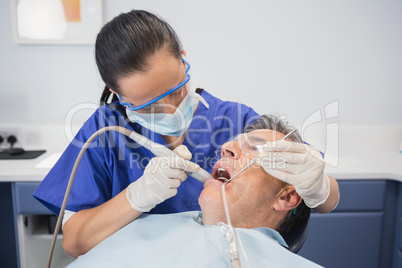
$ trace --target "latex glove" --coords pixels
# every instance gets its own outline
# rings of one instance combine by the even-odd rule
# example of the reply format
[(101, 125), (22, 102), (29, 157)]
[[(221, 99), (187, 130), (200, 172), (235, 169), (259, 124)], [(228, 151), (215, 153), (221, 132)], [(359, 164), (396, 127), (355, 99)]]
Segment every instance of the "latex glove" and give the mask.
[(316, 149), (309, 145), (283, 140), (280, 141), (272, 142), (265, 152), (260, 155), (260, 159), (257, 163), (261, 165), (267, 173), (278, 179), (288, 183), (294, 186), (297, 193), (301, 196), (308, 207), (313, 208), (325, 203), (329, 195), (330, 189), (330, 183), (328, 175), (324, 173), (325, 163), (320, 152)]
[(196, 172), (201, 168), (196, 164), (185, 159), (191, 159), (191, 153), (186, 146), (182, 145), (173, 150), (181, 157), (156, 157), (151, 160), (146, 167), (142, 176), (136, 181), (130, 184), (127, 189), (126, 196), (132, 208), (138, 211), (144, 212), (148, 212), (158, 204), (169, 198), (174, 197), (177, 193), (177, 189), (180, 185), (188, 177), (185, 171), (192, 172)]

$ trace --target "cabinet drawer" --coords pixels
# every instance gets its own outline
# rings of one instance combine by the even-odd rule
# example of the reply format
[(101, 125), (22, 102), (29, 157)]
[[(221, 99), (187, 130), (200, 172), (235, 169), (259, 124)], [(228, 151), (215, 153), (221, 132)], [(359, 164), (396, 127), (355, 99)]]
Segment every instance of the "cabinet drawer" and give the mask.
[(386, 191), (387, 181), (383, 180), (376, 180), (370, 181), (364, 180), (342, 180), (338, 181), (340, 192), (340, 200), (337, 208), (333, 211), (381, 211), (384, 209), (385, 195)]
[(342, 212), (338, 213), (320, 214), (315, 213), (311, 215), (311, 219), (309, 231), (306, 241), (299, 253), (302, 256), (328, 268), (354, 268), (359, 267), (372, 268), (376, 268), (380, 267), (380, 252), (383, 212), (349, 212), (351, 213)]
[(20, 183), (14, 183), (13, 188), (13, 193), (15, 196), (15, 205), (17, 214), (54, 214), (44, 206), (37, 200), (32, 196), (35, 190), (39, 185), (39, 183), (24, 183), (18, 182)]

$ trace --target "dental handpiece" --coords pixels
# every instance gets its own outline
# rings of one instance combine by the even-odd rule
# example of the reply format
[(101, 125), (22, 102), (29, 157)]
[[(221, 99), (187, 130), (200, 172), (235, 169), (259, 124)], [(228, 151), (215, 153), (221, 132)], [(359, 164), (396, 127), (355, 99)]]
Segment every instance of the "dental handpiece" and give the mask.
[[(144, 136), (133, 131), (132, 131), (129, 136), (132, 139), (142, 146), (146, 148), (151, 151), (154, 155), (161, 157), (168, 157), (166, 156), (175, 157), (179, 157), (179, 155), (174, 152), (170, 149), (145, 137)], [(201, 168), (200, 169), (200, 170), (196, 172), (188, 172), (186, 171), (187, 174), (197, 180), (203, 183), (208, 179), (214, 179), (210, 173), (205, 170)]]

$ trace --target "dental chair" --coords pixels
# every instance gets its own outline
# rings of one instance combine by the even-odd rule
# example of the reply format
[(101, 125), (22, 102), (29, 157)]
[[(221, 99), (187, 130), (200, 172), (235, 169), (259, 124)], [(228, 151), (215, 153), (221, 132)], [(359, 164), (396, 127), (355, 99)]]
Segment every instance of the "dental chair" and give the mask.
[(284, 239), (289, 246), (288, 250), (296, 254), (300, 250), (304, 243), (308, 233), (310, 221), (310, 220), (311, 211), (308, 216), (298, 225), (291, 231), (286, 235), (285, 234)]

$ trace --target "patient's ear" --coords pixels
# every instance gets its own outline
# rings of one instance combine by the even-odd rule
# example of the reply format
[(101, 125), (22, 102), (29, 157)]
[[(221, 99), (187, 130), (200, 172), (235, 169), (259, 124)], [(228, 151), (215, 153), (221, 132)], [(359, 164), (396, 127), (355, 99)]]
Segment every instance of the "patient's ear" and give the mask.
[(292, 209), (293, 209), (299, 205), (302, 199), (296, 191), (294, 186), (290, 185), (283, 187), (278, 197), (274, 204), (273, 208), (278, 211), (288, 211)]

